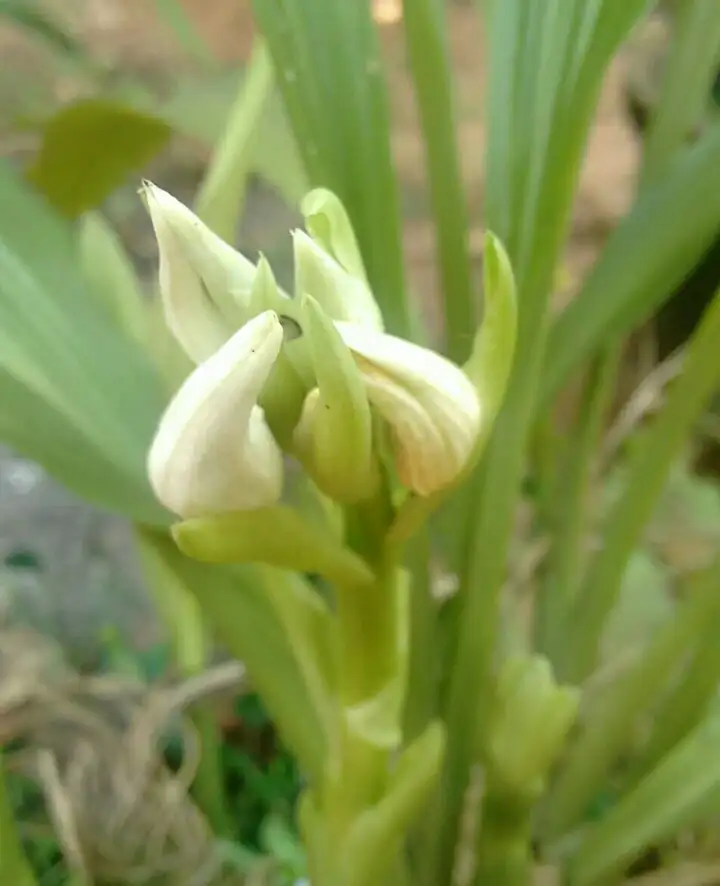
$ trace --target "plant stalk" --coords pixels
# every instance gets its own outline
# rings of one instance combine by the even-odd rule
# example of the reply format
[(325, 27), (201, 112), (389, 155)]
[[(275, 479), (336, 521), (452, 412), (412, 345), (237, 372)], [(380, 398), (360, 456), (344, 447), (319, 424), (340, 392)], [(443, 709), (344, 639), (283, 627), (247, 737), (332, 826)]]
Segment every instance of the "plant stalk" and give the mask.
[(468, 358), (477, 321), (469, 248), (467, 207), (458, 155), (450, 57), (448, 49), (443, 5), (436, 0), (403, 0), (403, 19), (425, 149), (445, 317), (446, 354), (459, 364)]
[[(374, 583), (360, 587), (335, 585), (336, 614), (338, 634), (337, 719), (320, 789), (317, 814), (310, 826), (309, 847), (311, 854), (324, 856), (311, 858), (310, 866), (319, 881), (312, 886), (335, 886), (346, 881), (352, 860), (348, 855), (348, 840), (358, 821), (382, 798), (388, 783), (392, 743), (384, 743), (370, 730), (366, 732), (353, 719), (360, 708), (373, 704), (398, 678), (398, 596), (401, 592), (397, 559), (385, 547), (382, 540), (391, 517), (380, 495), (377, 501), (346, 510), (346, 542), (370, 564), (378, 578)], [(380, 867), (386, 871), (388, 886), (405, 875), (405, 861), (399, 857), (383, 859)], [(399, 741), (401, 729), (402, 706), (398, 705), (395, 718), (383, 724), (396, 731)], [(375, 886), (375, 883), (358, 883), (354, 886)]]
[(533, 865), (531, 840), (532, 834), (532, 814), (536, 798), (520, 796), (491, 783), (487, 787), (482, 806), (482, 822), (480, 839), (477, 845), (477, 869), (473, 886), (526, 886), (530, 883)]

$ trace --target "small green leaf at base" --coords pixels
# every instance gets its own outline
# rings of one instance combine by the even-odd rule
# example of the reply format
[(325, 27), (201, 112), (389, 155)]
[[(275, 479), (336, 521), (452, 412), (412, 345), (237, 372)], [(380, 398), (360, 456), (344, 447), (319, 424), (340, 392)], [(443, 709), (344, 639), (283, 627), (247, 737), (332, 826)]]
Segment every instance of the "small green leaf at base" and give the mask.
[(373, 580), (373, 574), (364, 561), (332, 540), (327, 533), (316, 527), (291, 508), (281, 505), (255, 510), (231, 512), (214, 516), (195, 518), (176, 524), (173, 528), (173, 536), (180, 550), (189, 557), (205, 562), (222, 563), (263, 563), (304, 573), (319, 573), (333, 582), (352, 587), (369, 583)]

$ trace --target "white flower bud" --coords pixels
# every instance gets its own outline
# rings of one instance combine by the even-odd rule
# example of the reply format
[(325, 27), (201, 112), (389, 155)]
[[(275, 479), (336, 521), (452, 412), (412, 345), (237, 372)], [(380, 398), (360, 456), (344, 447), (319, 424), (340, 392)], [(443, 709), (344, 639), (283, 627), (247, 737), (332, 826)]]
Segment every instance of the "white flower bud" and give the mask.
[(215, 353), (248, 318), (249, 297), (256, 271), (254, 264), (213, 233), (193, 212), (171, 195), (150, 183), (144, 183), (143, 194), (150, 214), (158, 245), (160, 290), (167, 324), (182, 347), (195, 363), (200, 363)]
[(421, 495), (428, 495), (449, 485), (456, 479), (470, 459), (480, 430), (481, 406), (475, 387), (461, 369), (437, 353), (396, 337), (372, 331), (350, 323), (338, 322), (336, 326), (345, 344), (353, 354), (367, 386), (368, 399), (391, 427), (398, 476), (403, 484)]
[(281, 495), (283, 466), (281, 452), (265, 421), (264, 414), (257, 402), (281, 348), (284, 333), (276, 313), (268, 310), (251, 320), (187, 378), (164, 413), (148, 456), (148, 468), (151, 484), (158, 498), (168, 509), (185, 518), (263, 507), (276, 502)]

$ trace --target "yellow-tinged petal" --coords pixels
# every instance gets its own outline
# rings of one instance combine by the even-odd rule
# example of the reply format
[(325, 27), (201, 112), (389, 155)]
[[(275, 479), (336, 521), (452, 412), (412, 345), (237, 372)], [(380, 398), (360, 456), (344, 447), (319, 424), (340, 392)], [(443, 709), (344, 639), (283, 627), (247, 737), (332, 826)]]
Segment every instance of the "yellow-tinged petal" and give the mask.
[(218, 350), (249, 317), (249, 298), (256, 270), (255, 265), (212, 232), (192, 211), (168, 193), (150, 183), (144, 183), (143, 195), (149, 211), (157, 240), (159, 253), (159, 282), (167, 324), (180, 344), (194, 362), (200, 363)]
[(282, 346), (283, 330), (276, 312), (266, 311), (249, 321), (216, 352), (190, 375), (173, 398), (162, 418), (148, 457), (149, 478), (158, 499), (173, 512), (187, 518), (267, 506), (276, 502), (281, 495), (283, 466), (281, 452), (265, 421), (264, 412), (256, 403)]
[(336, 326), (345, 344), (353, 354), (364, 378), (369, 399), (391, 428), (398, 474), (402, 483), (421, 495), (428, 495), (451, 484), (462, 471), (472, 454), (480, 429), (482, 409), (476, 390), (471, 381), (460, 368), (439, 354), (404, 340), (344, 322), (337, 322)]

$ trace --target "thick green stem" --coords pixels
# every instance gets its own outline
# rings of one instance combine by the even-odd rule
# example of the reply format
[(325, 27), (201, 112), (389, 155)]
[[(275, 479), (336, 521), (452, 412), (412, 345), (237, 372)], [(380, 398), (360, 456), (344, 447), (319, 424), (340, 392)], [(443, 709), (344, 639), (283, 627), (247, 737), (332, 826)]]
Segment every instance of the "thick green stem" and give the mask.
[(477, 850), (477, 867), (474, 886), (527, 886), (531, 881), (533, 864), (531, 838), (532, 813), (536, 797), (520, 797), (498, 785), (488, 784), (483, 800), (481, 816), (482, 826), (481, 837)]
[(456, 124), (452, 90), (451, 61), (447, 45), (443, 5), (436, 0), (404, 0), (404, 23), (426, 154), (445, 316), (445, 330), (448, 355), (459, 363), (468, 358), (476, 322), (476, 309), (473, 291), (469, 251), (467, 209), (456, 141)]
[(684, 371), (671, 388), (666, 405), (653, 424), (637, 442), (633, 450), (626, 489), (607, 517), (603, 544), (591, 563), (583, 586), (576, 600), (572, 634), (568, 639), (568, 658), (562, 677), (572, 682), (582, 682), (595, 667), (601, 637), (606, 621), (616, 602), (628, 560), (652, 514), (670, 468), (720, 380), (720, 362), (717, 357), (717, 343), (720, 339), (720, 298), (716, 295), (689, 344)]
[(437, 649), (437, 605), (433, 598), (429, 575), (429, 541), (427, 528), (423, 527), (409, 545), (409, 563), (411, 576), (410, 623), (410, 643), (407, 696), (405, 706), (403, 733), (405, 746), (417, 738), (435, 716), (439, 675), (439, 663)]
[[(317, 874), (312, 886), (337, 886), (347, 881), (353, 860), (348, 857), (348, 840), (361, 816), (381, 799), (388, 785), (391, 751), (397, 747), (401, 737), (404, 665), (401, 659), (398, 621), (401, 574), (395, 552), (387, 549), (382, 540), (392, 517), (387, 502), (381, 495), (376, 500), (346, 510), (346, 540), (372, 567), (377, 577), (376, 582), (335, 587), (337, 643), (336, 723), (322, 782), (315, 801), (317, 811), (308, 819), (309, 851), (323, 857), (311, 858), (311, 867)], [(404, 865), (404, 859), (387, 859), (388, 886)], [(375, 886), (375, 883), (358, 883), (353, 879), (354, 886)]]
[(566, 455), (561, 468), (557, 470), (551, 499), (547, 504), (552, 510), (548, 516), (548, 529), (552, 535), (552, 543), (541, 588), (537, 598), (535, 617), (536, 648), (550, 659), (555, 669), (562, 653), (572, 598), (581, 571), (587, 528), (587, 501), (591, 486), (595, 454), (602, 425), (613, 390), (619, 359), (618, 350), (613, 348), (604, 351), (592, 361), (581, 397), (580, 409), (576, 424), (568, 436)]
[(337, 616), (340, 652), (340, 691), (343, 704), (355, 705), (370, 697), (381, 688), (392, 678), (396, 663), (396, 623), (394, 591), (391, 576), (382, 575), (377, 582), (359, 587), (348, 587), (337, 590)]

